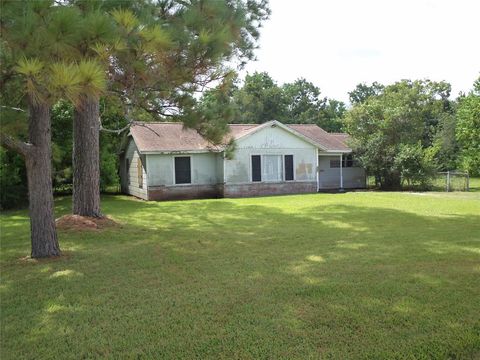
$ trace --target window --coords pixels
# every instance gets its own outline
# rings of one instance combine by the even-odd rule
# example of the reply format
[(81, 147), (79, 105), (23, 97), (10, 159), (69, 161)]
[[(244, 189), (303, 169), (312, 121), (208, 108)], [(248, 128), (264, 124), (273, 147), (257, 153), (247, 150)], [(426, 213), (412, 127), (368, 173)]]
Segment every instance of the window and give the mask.
[(294, 179), (294, 174), (293, 155), (285, 155), (284, 158), (285, 178), (286, 181), (293, 181)]
[(175, 157), (174, 160), (174, 164), (175, 170), (174, 168), (175, 176), (175, 183), (178, 184), (190, 184), (191, 182), (191, 161), (190, 157), (186, 156), (184, 157)]
[(253, 182), (257, 182), (262, 181), (261, 172), (261, 159), (260, 155), (252, 155), (251, 159), (252, 163), (252, 180)]
[(137, 168), (138, 186), (139, 188), (143, 188), (143, 173), (142, 160), (140, 156), (137, 161)]
[(128, 158), (126, 158), (126, 177), (127, 185), (130, 185), (130, 172), (129, 174), (130, 167), (130, 163)]
[(264, 155), (263, 160), (263, 170), (262, 174), (264, 179), (264, 181), (268, 181), (272, 182), (277, 181), (283, 181), (282, 160), (282, 155)]
[[(258, 182), (262, 181), (271, 182), (283, 181), (283, 172), (282, 155), (251, 155), (252, 182)], [(292, 154), (287, 156), (292, 156), (291, 163), (291, 176), (293, 181), (293, 158)]]
[(340, 168), (340, 159), (332, 159), (334, 160), (330, 160), (330, 168)]

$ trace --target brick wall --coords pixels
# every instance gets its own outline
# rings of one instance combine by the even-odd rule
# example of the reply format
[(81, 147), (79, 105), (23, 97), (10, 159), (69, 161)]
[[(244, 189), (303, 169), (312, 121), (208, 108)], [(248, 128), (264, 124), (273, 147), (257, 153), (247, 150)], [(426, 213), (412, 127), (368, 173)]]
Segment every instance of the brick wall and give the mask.
[(223, 197), (222, 185), (183, 185), (181, 186), (156, 186), (148, 188), (148, 200), (172, 200), (191, 199), (214, 198)]
[(157, 186), (148, 188), (148, 200), (170, 200), (193, 199), (231, 197), (229, 198), (240, 197), (248, 197), (270, 195), (313, 193), (317, 192), (317, 187), (316, 182), (282, 182), (280, 183), (259, 183), (219, 185), (193, 185), (171, 186)]
[(259, 183), (237, 184), (238, 185), (228, 184), (224, 185), (224, 197), (244, 197), (268, 195), (294, 194), (307, 193), (315, 193), (317, 190), (317, 186), (316, 182), (282, 182), (280, 183)]

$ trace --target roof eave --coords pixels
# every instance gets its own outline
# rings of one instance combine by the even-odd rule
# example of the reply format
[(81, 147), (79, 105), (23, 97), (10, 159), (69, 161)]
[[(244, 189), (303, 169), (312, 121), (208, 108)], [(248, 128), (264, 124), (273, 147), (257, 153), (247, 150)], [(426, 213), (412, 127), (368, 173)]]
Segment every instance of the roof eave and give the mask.
[(161, 150), (142, 150), (138, 149), (139, 153), (143, 155), (165, 154), (184, 154), (205, 153), (218, 153), (223, 151), (223, 149), (203, 149), (197, 150), (199, 149), (193, 150), (175, 150), (171, 149)]

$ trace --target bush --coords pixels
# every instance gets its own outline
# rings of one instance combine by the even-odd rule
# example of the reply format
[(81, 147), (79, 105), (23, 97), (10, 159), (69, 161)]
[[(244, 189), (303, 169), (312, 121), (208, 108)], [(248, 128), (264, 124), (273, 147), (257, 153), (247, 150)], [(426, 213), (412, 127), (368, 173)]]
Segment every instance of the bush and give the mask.
[(28, 194), (26, 172), (24, 161), (21, 156), (13, 152), (0, 148), (0, 209), (20, 208), (28, 204)]
[(437, 168), (433, 159), (434, 154), (433, 151), (424, 150), (421, 145), (421, 143), (416, 144), (416, 145), (402, 144), (396, 157), (394, 163), (397, 170), (400, 174), (402, 182), (406, 182), (409, 188), (413, 186), (417, 185), (425, 189), (430, 187), (432, 181), (435, 176)]

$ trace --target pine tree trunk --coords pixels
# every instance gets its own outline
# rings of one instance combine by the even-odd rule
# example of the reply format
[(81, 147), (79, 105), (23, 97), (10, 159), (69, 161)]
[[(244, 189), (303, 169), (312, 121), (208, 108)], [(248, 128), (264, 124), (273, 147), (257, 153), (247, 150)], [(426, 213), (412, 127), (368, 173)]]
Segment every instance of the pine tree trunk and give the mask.
[(30, 113), (29, 130), (30, 143), (34, 146), (25, 155), (26, 166), (28, 182), (29, 206), (31, 229), (31, 254), (32, 258), (41, 258), (61, 255), (57, 237), (54, 214), (54, 206), (52, 186), (51, 138), (50, 110), (48, 105), (44, 104), (31, 104), (29, 106)]
[(100, 217), (100, 184), (99, 147), (99, 101), (94, 99), (84, 97), (76, 108), (74, 114), (74, 120), (73, 168), (73, 214), (92, 217)]

